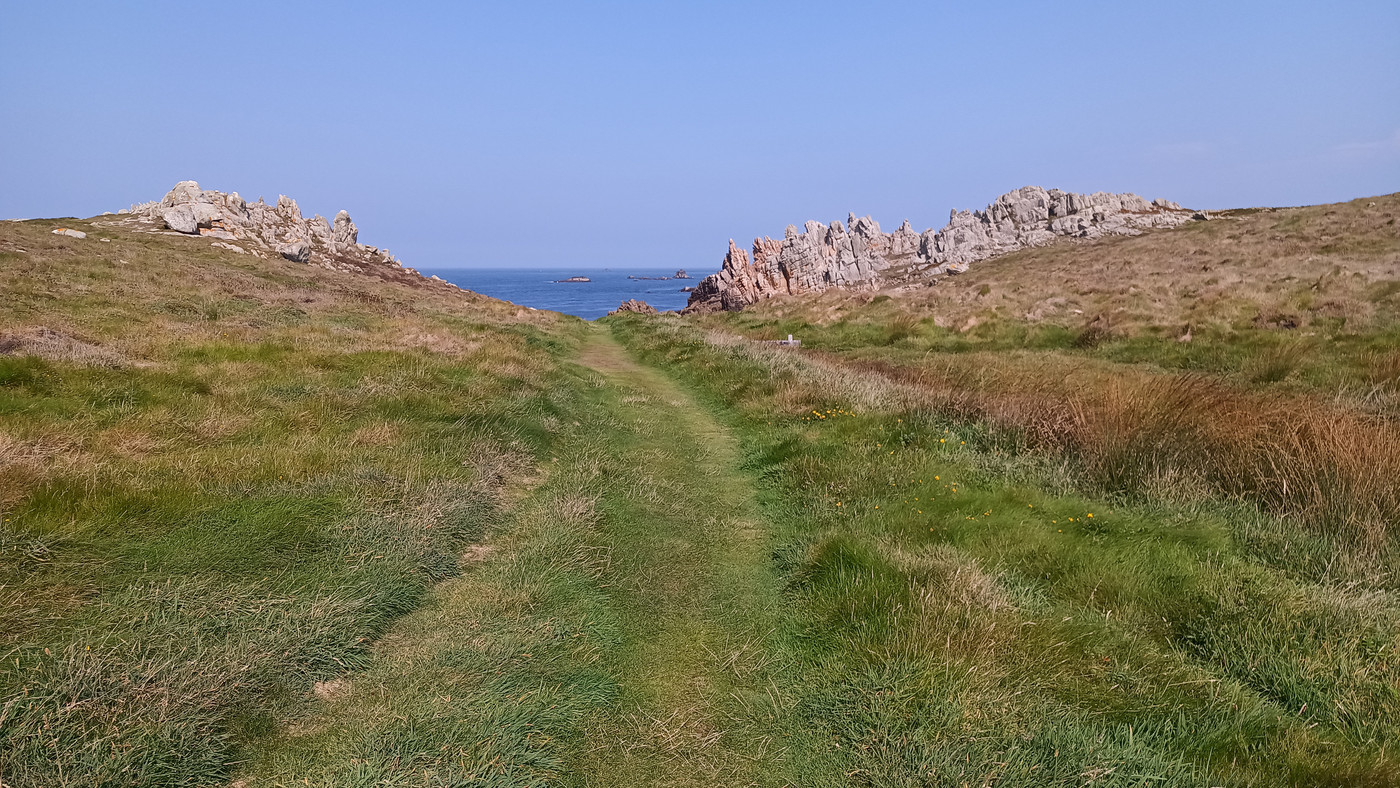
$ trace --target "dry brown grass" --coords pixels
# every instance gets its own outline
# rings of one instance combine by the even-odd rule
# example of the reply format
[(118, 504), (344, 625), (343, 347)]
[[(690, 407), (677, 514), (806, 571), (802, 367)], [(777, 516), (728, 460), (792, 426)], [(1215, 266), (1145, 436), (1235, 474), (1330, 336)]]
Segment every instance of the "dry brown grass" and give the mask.
[[(492, 342), (492, 328), (531, 325), (547, 328), (568, 319), (554, 313), (529, 310), (428, 280), (390, 281), (277, 260), (261, 260), (211, 247), (206, 239), (145, 235), (92, 220), (66, 222), (91, 234), (82, 240), (49, 234), (58, 222), (41, 220), (26, 222), (0, 222), (0, 288), (10, 303), (0, 327), (0, 354), (37, 355), (54, 360), (108, 366), (143, 361), (159, 362), (173, 348), (204, 340), (293, 341), (301, 345), (335, 346), (358, 351), (415, 349), (437, 355), (466, 358)], [(365, 319), (379, 320), (370, 332)]]
[(1169, 373), (1024, 353), (934, 354), (918, 366), (868, 360), (854, 361), (833, 354), (781, 351), (711, 331), (706, 341), (760, 359), (782, 383), (773, 393), (773, 403), (787, 414), (803, 415), (837, 398), (858, 408), (930, 410), (959, 421), (983, 422), (1017, 435), (1027, 448), (1070, 455), (1088, 478), (1106, 489), (1181, 499), (1212, 495), (1249, 501), (1279, 515), (1296, 518), (1366, 554), (1375, 554), (1400, 535), (1400, 423), (1314, 397), (1244, 389), (1205, 375)]
[(109, 349), (68, 335), (44, 326), (27, 326), (0, 333), (0, 355), (23, 356), (36, 356), (47, 360), (94, 366), (117, 367), (125, 365), (126, 361), (120, 354)]
[(1383, 352), (1371, 353), (1368, 359), (1369, 375), (1369, 381), (1378, 386), (1400, 392), (1400, 349)]
[(866, 375), (875, 373), (915, 386), (926, 394), (924, 404), (955, 418), (985, 421), (1020, 434), (1030, 447), (1073, 454), (1091, 477), (1110, 490), (1169, 492), (1175, 487), (1253, 501), (1268, 509), (1341, 534), (1365, 552), (1378, 551), (1395, 536), (1400, 511), (1400, 425), (1389, 419), (1369, 415), (1309, 397), (1245, 391), (1204, 375), (1154, 373), (1138, 370), (1096, 370), (1093, 366), (1030, 369), (1035, 362), (982, 354), (972, 357), (942, 357), (917, 369), (870, 362), (850, 364)]

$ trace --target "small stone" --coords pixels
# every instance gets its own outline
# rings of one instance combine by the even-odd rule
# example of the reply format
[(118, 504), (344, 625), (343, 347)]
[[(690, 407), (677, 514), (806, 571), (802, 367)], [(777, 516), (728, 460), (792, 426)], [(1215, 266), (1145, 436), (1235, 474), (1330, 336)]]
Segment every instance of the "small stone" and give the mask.
[(66, 228), (60, 228), (52, 231), (52, 234), (68, 236), (73, 238), (82, 239), (86, 238), (86, 233), (81, 231), (74, 230)]

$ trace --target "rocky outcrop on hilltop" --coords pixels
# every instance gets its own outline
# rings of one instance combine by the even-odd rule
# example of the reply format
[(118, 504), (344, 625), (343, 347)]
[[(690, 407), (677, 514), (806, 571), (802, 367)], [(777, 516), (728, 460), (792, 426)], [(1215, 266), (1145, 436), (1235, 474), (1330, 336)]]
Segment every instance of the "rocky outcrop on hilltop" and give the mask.
[(453, 286), (436, 278), (424, 278), (414, 269), (405, 267), (387, 250), (358, 243), (358, 227), (346, 211), (340, 211), (332, 221), (321, 216), (303, 217), (296, 201), (284, 195), (271, 205), (258, 201), (250, 204), (237, 194), (201, 189), (196, 181), (181, 181), (159, 201), (136, 205), (119, 213), (118, 221), (144, 231), (209, 237), (212, 246), (264, 258), (280, 257), (290, 261), (350, 272), (373, 275), (388, 280)]
[(731, 241), (720, 271), (702, 280), (693, 292), (685, 311), (689, 313), (737, 309), (773, 296), (818, 292), (829, 288), (874, 289), (884, 284), (893, 268), (903, 276), (934, 276), (965, 271), (974, 262), (1028, 247), (1046, 244), (1063, 237), (1092, 239), (1109, 235), (1137, 235), (1145, 229), (1171, 227), (1191, 221), (1194, 214), (1165, 199), (1150, 202), (1136, 195), (1099, 192), (1087, 195), (1028, 186), (1001, 196), (983, 211), (952, 211), (948, 224), (936, 231), (915, 232), (907, 220), (892, 233), (884, 233), (872, 218), (849, 216), (846, 224), (808, 221), (801, 230), (789, 224), (782, 240), (756, 238), (749, 253)]

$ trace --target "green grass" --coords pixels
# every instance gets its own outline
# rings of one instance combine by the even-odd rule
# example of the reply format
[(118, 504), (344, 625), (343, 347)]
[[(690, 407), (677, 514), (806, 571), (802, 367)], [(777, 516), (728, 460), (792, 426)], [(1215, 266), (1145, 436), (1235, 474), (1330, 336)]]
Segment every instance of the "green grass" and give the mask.
[(167, 241), (122, 236), (78, 256), (39, 226), (5, 224), (5, 242), (30, 250), (6, 275), (8, 344), (27, 352), (0, 357), (0, 724), (0, 777), (8, 786), (189, 785), (225, 782), (243, 751), (268, 735), (314, 683), (369, 663), (371, 645), (393, 622), (420, 606), (434, 585), (459, 573), (462, 546), (480, 540), (499, 515), (504, 493), (548, 451), (572, 385), (557, 366), (578, 325), (542, 326), (502, 319), (495, 307), (468, 296), (415, 292), (321, 272), (232, 263), (206, 248), (172, 249)]
[[(1249, 502), (1335, 536), (1338, 550), (1384, 566), (1395, 558), (1391, 533), (1400, 514), (1398, 489), (1387, 481), (1400, 471), (1395, 414), (1400, 402), (1390, 341), (1395, 327), (1345, 337), (1289, 336), (1260, 331), (1232, 336), (1204, 332), (1189, 344), (1163, 337), (1103, 338), (1079, 350), (1020, 341), (959, 349), (902, 339), (891, 344), (883, 333), (852, 331), (879, 326), (878, 312), (857, 323), (782, 328), (802, 337), (804, 350), (815, 351), (854, 374), (889, 375), (919, 388), (924, 405), (954, 421), (992, 424), (1024, 449), (1053, 451), (1068, 459), (1085, 481), (1111, 493), (1195, 495)], [(743, 314), (705, 319), (707, 324), (762, 339), (771, 331)]]
[[(1291, 283), (1278, 290), (1310, 314), (1312, 338), (1251, 326), (1198, 326), (1189, 344), (1167, 330), (1132, 333), (1016, 321), (990, 304), (965, 331), (879, 298), (825, 322), (747, 314), (691, 320), (624, 317), (594, 327), (444, 290), (413, 288), (213, 251), (200, 240), (131, 234), (87, 222), (66, 222), (113, 241), (80, 245), (37, 223), (0, 223), (5, 332), (0, 338), (0, 778), (7, 786), (286, 785), (1379, 786), (1400, 783), (1400, 661), (1390, 423), (1399, 369), (1385, 325), (1354, 331)], [(803, 351), (782, 351), (704, 329), (716, 326), (760, 337), (799, 334)], [(1016, 286), (999, 280), (977, 297), (993, 301)]]
[[(586, 352), (576, 423), (563, 431), (537, 485), (490, 538), (482, 562), (440, 588), (431, 602), (390, 631), (365, 669), (351, 671), (323, 699), (307, 699), (237, 776), (248, 785), (503, 785), (651, 785), (782, 784), (790, 764), (778, 756), (787, 748), (778, 721), (786, 660), (777, 646), (779, 587), (768, 562), (768, 534), (760, 525), (728, 433), (665, 379), (628, 361), (605, 336), (597, 336)], [(723, 508), (711, 505), (715, 487), (733, 492)]]
[(818, 368), (804, 378), (799, 361), (739, 345), (716, 345), (683, 327), (632, 320), (616, 328), (646, 361), (668, 366), (734, 418), (754, 472), (765, 480), (765, 512), (781, 537), (780, 559), (790, 605), (802, 626), (794, 727), (822, 732), (834, 772), (804, 774), (801, 784), (836, 784), (913, 785), (936, 782), (1013, 785), (1098, 784), (1386, 785), (1398, 774), (1384, 747), (1400, 733), (1400, 664), (1394, 656), (1397, 605), (1388, 590), (1308, 580), (1309, 559), (1287, 552), (1266, 558), (1253, 547), (1268, 521), (1228, 507), (1134, 504), (1067, 493), (1061, 486), (1017, 483), (1001, 444), (968, 425), (900, 407), (898, 397), (858, 388)]

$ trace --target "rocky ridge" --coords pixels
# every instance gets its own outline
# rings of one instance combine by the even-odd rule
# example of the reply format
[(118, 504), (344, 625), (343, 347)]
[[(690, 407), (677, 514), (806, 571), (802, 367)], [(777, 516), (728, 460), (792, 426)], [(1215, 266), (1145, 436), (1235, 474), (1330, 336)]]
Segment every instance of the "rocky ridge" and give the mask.
[(966, 271), (971, 263), (1025, 248), (1050, 243), (1062, 237), (1090, 239), (1113, 235), (1136, 235), (1147, 229), (1174, 227), (1204, 216), (1162, 199), (1150, 202), (1137, 195), (1100, 192), (1088, 195), (1029, 186), (1004, 194), (981, 211), (953, 211), (943, 229), (915, 232), (907, 220), (892, 233), (884, 233), (872, 218), (849, 215), (847, 223), (807, 221), (802, 230), (789, 224), (783, 239), (754, 239), (751, 255), (731, 241), (720, 271), (702, 280), (691, 295), (685, 313), (740, 309), (763, 299), (825, 290), (831, 288), (874, 289), (889, 283), (895, 270), (902, 277), (934, 277)]
[(318, 215), (305, 219), (295, 200), (282, 194), (272, 206), (260, 199), (250, 204), (237, 194), (201, 189), (196, 181), (181, 181), (160, 200), (136, 205), (118, 212), (116, 222), (134, 226), (139, 231), (201, 236), (212, 239), (211, 246), (261, 258), (275, 257), (341, 271), (373, 275), (386, 280), (454, 286), (436, 277), (425, 278), (414, 269), (406, 267), (387, 250), (358, 243), (358, 228), (346, 211), (340, 211), (332, 221)]

